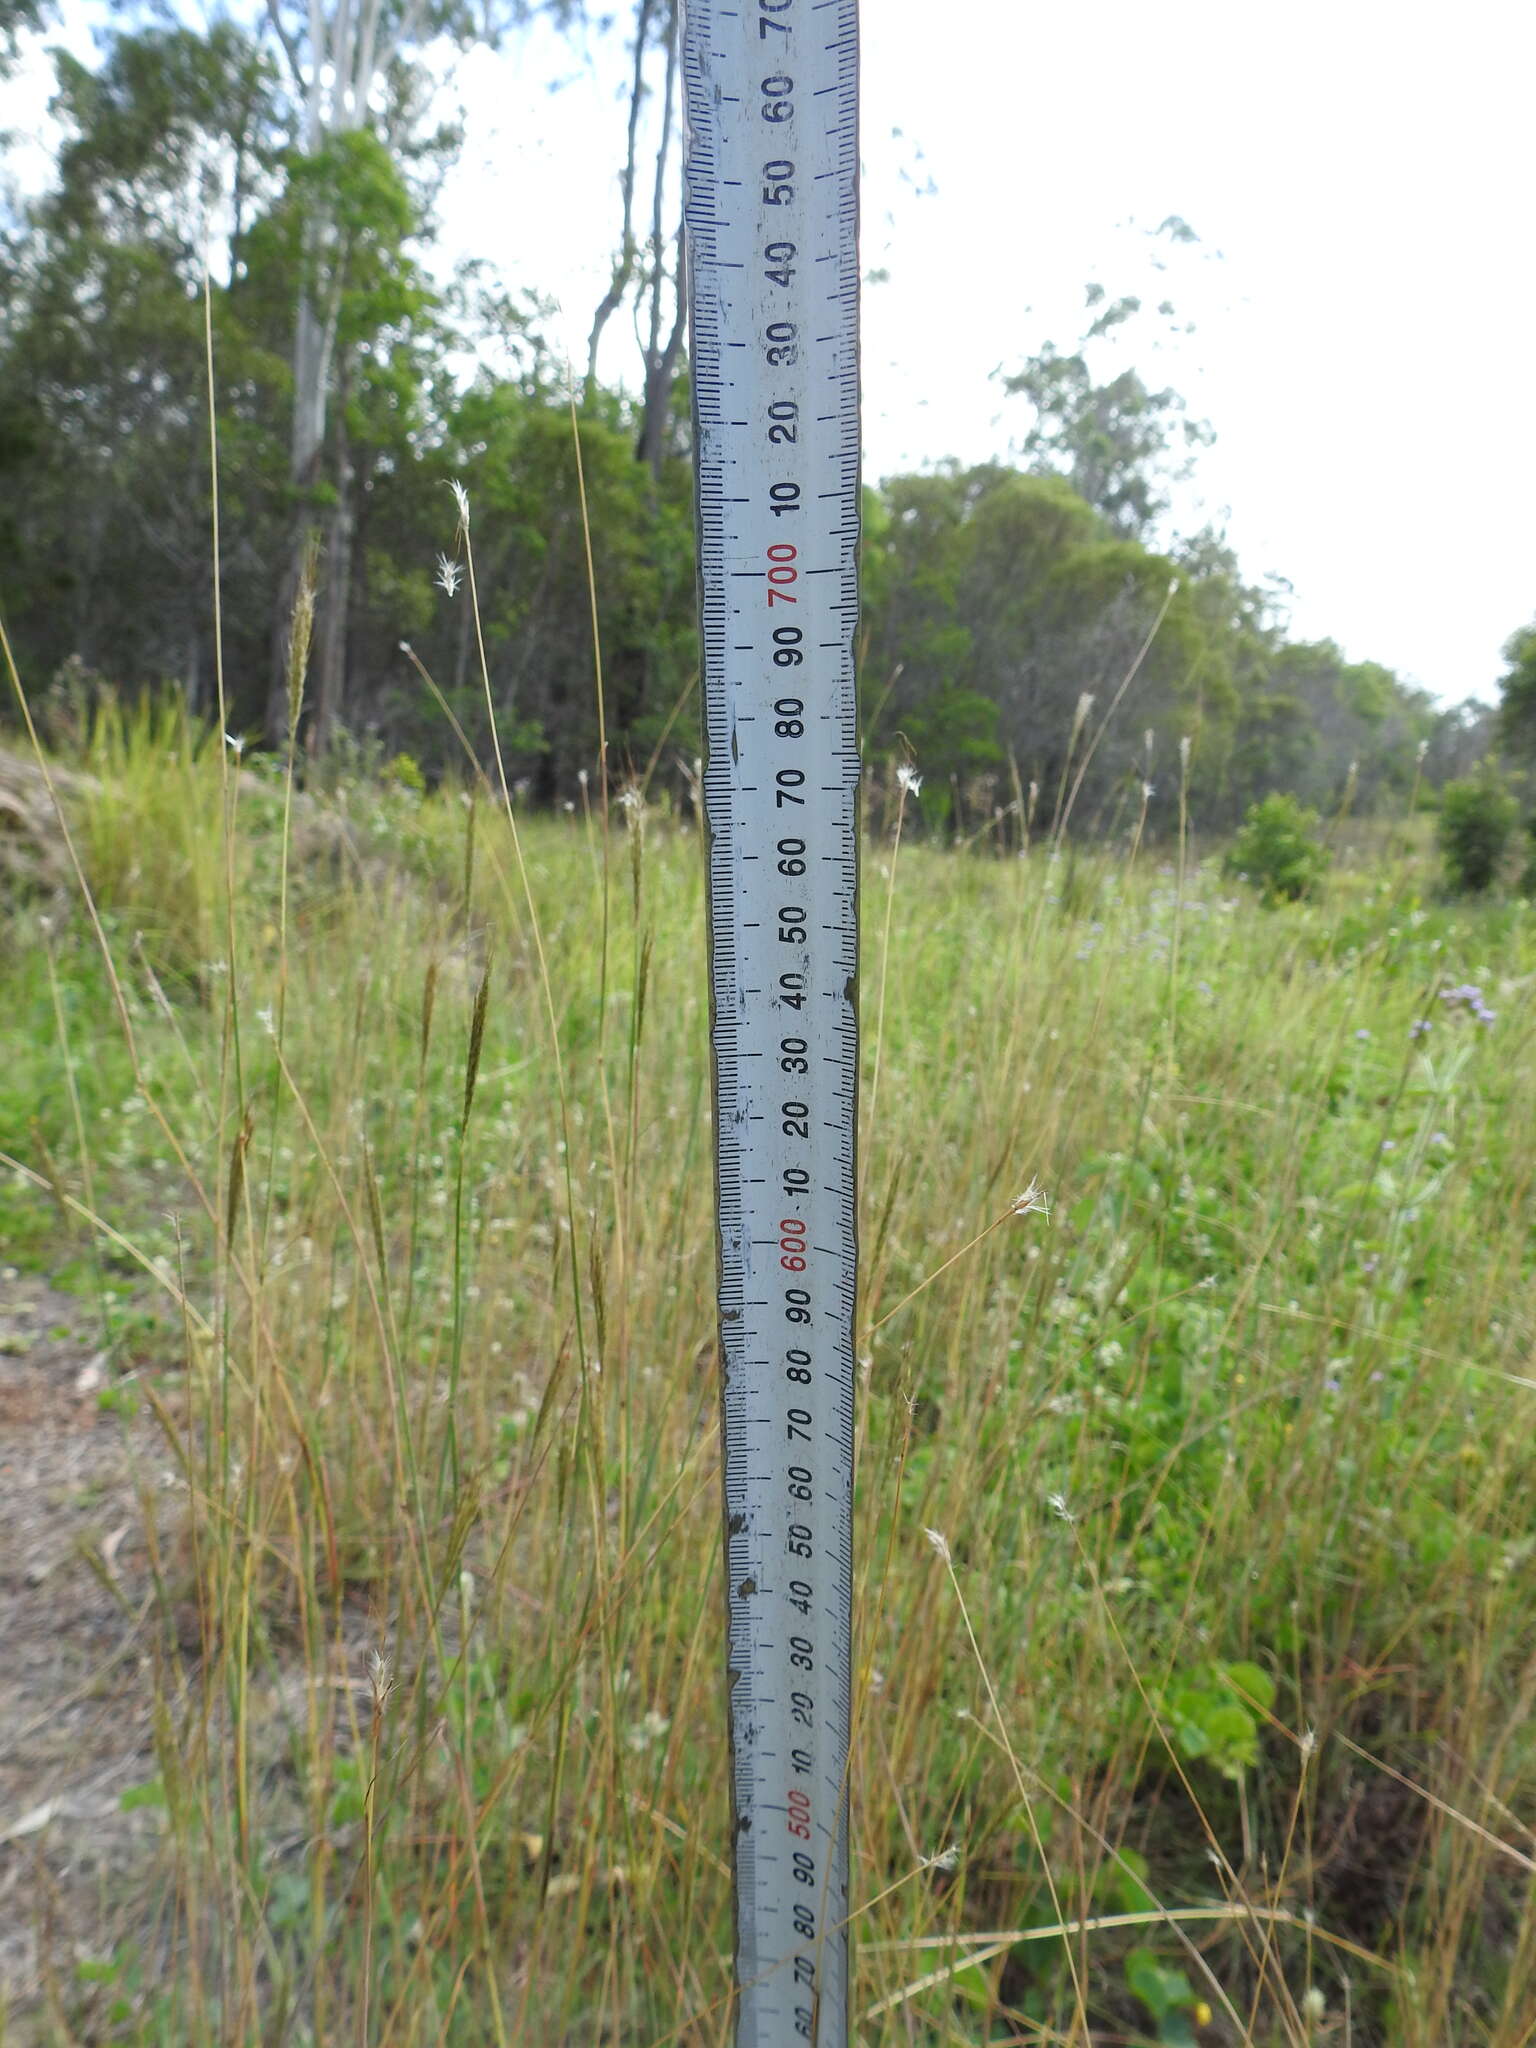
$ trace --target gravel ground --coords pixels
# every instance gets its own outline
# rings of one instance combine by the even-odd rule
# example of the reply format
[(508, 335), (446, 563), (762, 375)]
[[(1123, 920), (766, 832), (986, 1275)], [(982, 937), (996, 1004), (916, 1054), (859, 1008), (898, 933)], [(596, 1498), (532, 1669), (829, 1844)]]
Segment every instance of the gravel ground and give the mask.
[(144, 1499), (174, 1485), (163, 1440), (147, 1410), (131, 1421), (100, 1404), (113, 1376), (93, 1336), (91, 1306), (11, 1268), (0, 1268), (0, 2038), (15, 2044), (46, 2037), (49, 2010), (75, 2004), (79, 1964), (103, 1959), (145, 1913), (162, 1818), (155, 1806), (124, 1807), (123, 1795), (157, 1776), (151, 1728), (150, 1632), (156, 1626), (144, 1533)]

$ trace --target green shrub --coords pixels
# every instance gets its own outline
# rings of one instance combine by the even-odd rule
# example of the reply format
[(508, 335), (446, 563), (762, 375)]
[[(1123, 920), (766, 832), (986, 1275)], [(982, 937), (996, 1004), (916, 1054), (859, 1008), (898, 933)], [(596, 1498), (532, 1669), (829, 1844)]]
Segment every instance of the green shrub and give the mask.
[(385, 780), (421, 795), (426, 792), (426, 782), (422, 769), (411, 753), (399, 752), (384, 766), (383, 775)]
[(1226, 860), (1227, 871), (1241, 876), (1260, 889), (1266, 903), (1301, 899), (1311, 894), (1327, 867), (1330, 854), (1317, 838), (1318, 813), (1302, 806), (1294, 796), (1276, 793), (1251, 806)]
[(1529, 900), (1536, 899), (1536, 814), (1526, 821), (1525, 832), (1530, 843), (1525, 867), (1520, 880), (1520, 893)]
[(1480, 893), (1492, 884), (1517, 823), (1516, 800), (1496, 781), (1487, 775), (1448, 783), (1442, 793), (1438, 837), (1449, 885), (1459, 892)]

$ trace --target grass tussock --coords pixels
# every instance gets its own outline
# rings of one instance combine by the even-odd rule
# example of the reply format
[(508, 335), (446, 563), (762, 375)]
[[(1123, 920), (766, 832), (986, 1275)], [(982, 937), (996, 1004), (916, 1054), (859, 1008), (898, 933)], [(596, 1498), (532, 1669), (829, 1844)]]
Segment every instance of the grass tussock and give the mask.
[[(911, 838), (866, 852), (866, 1025), (854, 1872), (859, 2040), (1522, 2046), (1536, 1977), (1536, 1666), (1528, 1585), (1533, 1547), (1531, 928), (1523, 907), (1449, 910), (1430, 899), (1420, 854), (1340, 858), (1317, 900), (1269, 913), (1195, 849), (946, 854)], [(6, 912), (0, 1224), (16, 1259), (76, 1266), (103, 1306), (118, 1404), (156, 1418), (175, 1481), (153, 1499), (152, 1672), (164, 1852), (122, 1968), (62, 1983), (51, 2038), (168, 2043), (724, 2043), (731, 1948), (722, 1662), (710, 1100), (700, 845), (687, 817), (643, 800), (558, 818), (509, 819), (490, 795), (354, 783), (305, 799), (163, 711), (103, 716), (66, 804), (89, 901), (40, 898)]]

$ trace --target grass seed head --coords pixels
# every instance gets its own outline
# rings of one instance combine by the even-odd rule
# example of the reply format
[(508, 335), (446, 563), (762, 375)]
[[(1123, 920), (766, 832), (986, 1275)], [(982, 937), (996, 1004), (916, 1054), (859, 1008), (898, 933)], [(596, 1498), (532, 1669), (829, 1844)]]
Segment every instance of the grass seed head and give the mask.
[(318, 535), (311, 529), (304, 547), (288, 637), (286, 672), (286, 690), (289, 742), (297, 732), (312, 641), (316, 602)]
[(369, 1652), (368, 1663), (368, 1683), (375, 1713), (381, 1713), (393, 1689), (394, 1681), (392, 1666), (389, 1657), (376, 1649)]

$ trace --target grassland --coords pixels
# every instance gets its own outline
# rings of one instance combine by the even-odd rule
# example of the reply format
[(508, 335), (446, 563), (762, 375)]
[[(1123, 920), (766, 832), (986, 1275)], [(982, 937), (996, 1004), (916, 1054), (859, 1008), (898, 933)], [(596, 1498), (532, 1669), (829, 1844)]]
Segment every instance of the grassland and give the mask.
[[(656, 795), (516, 825), (488, 797), (358, 779), (297, 797), (163, 713), (100, 722), (65, 804), (80, 872), (65, 895), (16, 896), (3, 914), (0, 1232), (11, 1272), (45, 1271), (98, 1318), (110, 1377), (95, 1399), (175, 1483), (143, 1485), (143, 1698), (158, 1768), (134, 1796), (159, 1817), (154, 1864), (129, 1896), (102, 1900), (100, 1943), (0, 2038), (158, 2043), (724, 2043), (730, 1962), (706, 990), (698, 832)], [(1447, 904), (1412, 829), (1343, 825), (1321, 898), (1267, 913), (1197, 840), (1009, 857), (880, 840), (867, 848), (854, 1881), (860, 2042), (1338, 2043), (1519, 2048), (1536, 2038), (1536, 1767), (1533, 928), (1523, 904)], [(1034, 1178), (1051, 1215), (1009, 1213)]]

